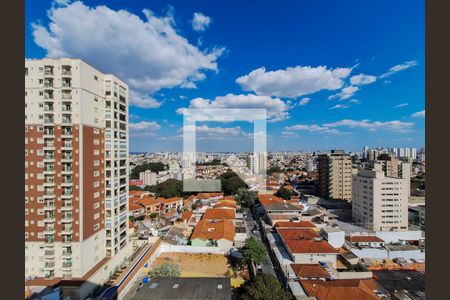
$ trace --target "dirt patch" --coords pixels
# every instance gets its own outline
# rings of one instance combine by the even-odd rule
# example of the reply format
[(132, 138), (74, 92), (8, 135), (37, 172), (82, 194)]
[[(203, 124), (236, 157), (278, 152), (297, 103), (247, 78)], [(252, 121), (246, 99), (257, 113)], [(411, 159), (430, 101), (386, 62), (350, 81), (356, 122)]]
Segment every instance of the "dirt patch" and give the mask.
[(152, 267), (159, 265), (165, 262), (170, 262), (178, 264), (180, 267), (181, 273), (181, 277), (224, 277), (228, 275), (230, 270), (227, 259), (224, 255), (216, 254), (202, 254), (180, 253), (162, 253), (155, 261), (152, 265)]

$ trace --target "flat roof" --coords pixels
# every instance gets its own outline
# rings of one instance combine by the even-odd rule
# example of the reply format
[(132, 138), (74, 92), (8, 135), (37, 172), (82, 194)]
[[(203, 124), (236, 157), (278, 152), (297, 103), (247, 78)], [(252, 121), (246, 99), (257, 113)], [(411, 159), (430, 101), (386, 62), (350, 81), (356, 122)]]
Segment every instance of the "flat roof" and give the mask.
[(232, 296), (230, 278), (226, 277), (216, 278), (212, 277), (208, 278), (171, 277), (173, 278), (153, 278), (146, 285), (141, 286), (139, 290), (132, 300), (191, 300), (204, 299), (231, 300)]
[(423, 272), (407, 270), (399, 270), (379, 271), (375, 270), (371, 272), (373, 272), (375, 280), (385, 289), (390, 292), (403, 292), (407, 295), (414, 300), (420, 300), (425, 299), (425, 275)]

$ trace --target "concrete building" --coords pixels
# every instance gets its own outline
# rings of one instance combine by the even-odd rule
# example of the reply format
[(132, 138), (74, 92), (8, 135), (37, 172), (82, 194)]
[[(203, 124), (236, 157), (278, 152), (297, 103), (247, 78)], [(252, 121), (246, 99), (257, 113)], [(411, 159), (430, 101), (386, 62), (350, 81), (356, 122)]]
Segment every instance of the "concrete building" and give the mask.
[(254, 153), (249, 155), (247, 159), (247, 166), (251, 173), (252, 174), (260, 174), (263, 173), (264, 175), (267, 169), (267, 153), (261, 152), (257, 153)]
[(410, 167), (408, 163), (402, 163), (402, 171), (401, 178), (389, 177), (384, 174), (381, 164), (375, 164), (373, 169), (363, 169), (359, 170), (357, 175), (353, 176), (353, 186), (352, 209), (353, 221), (359, 225), (367, 229), (377, 231), (404, 230), (408, 230), (408, 200), (410, 193)]
[(337, 150), (332, 150), (330, 154), (323, 154), (318, 156), (319, 182), (319, 191), (321, 196), (326, 198), (348, 200), (349, 202), (352, 198), (352, 164), (351, 157), (343, 151)]
[(141, 172), (139, 174), (139, 179), (144, 182), (142, 183), (145, 185), (152, 186), (157, 184), (157, 178), (156, 173), (153, 172), (149, 170), (145, 170), (147, 171)]
[(117, 254), (128, 242), (128, 88), (126, 84), (112, 75), (105, 75), (78, 59), (42, 59), (25, 61), (25, 260), (26, 264), (25, 275), (40, 278), (82, 278), (108, 257)]

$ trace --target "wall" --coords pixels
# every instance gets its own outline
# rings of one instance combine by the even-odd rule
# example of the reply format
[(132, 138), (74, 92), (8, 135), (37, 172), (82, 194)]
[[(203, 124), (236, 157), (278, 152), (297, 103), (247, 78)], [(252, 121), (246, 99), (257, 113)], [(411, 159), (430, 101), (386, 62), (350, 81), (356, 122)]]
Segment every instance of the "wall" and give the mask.
[(321, 261), (331, 262), (334, 268), (335, 266), (336, 268), (336, 260), (337, 254), (315, 254), (307, 253), (305, 254), (294, 254), (294, 257), (295, 263), (318, 263)]

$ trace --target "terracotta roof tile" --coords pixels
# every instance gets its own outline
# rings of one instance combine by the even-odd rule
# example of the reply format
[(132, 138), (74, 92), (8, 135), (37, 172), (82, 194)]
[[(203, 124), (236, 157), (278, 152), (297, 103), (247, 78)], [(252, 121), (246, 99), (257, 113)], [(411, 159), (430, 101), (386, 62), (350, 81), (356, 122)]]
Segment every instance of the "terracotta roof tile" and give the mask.
[(287, 221), (282, 221), (276, 223), (275, 227), (280, 228), (315, 228), (316, 226), (315, 224), (310, 221), (290, 222), (292, 221), (285, 222)]
[(145, 207), (157, 205), (161, 204), (160, 203), (156, 198), (152, 197), (145, 197), (141, 199), (140, 198), (139, 203)]
[(318, 264), (291, 264), (291, 266), (295, 274), (299, 279), (318, 278), (330, 278), (331, 276), (322, 265)]
[(369, 300), (382, 299), (373, 292), (378, 289), (379, 289), (377, 283), (372, 279), (350, 279), (348, 280), (333, 280), (329, 281), (317, 280), (300, 280), (301, 285), (308, 296), (317, 298), (317, 300), (346, 300), (350, 299)]
[(217, 219), (217, 220), (226, 219), (230, 220), (231, 219), (235, 219), (235, 211), (231, 209), (217, 209), (211, 208), (213, 209), (207, 209), (204, 214), (203, 217), (204, 220), (208, 220)]
[(234, 241), (235, 233), (235, 228), (232, 222), (228, 220), (222, 220), (213, 222), (211, 221), (201, 220), (195, 227), (191, 237), (191, 241), (192, 240), (197, 238), (202, 240), (206, 240), (210, 239), (215, 240), (225, 239), (230, 241)]

